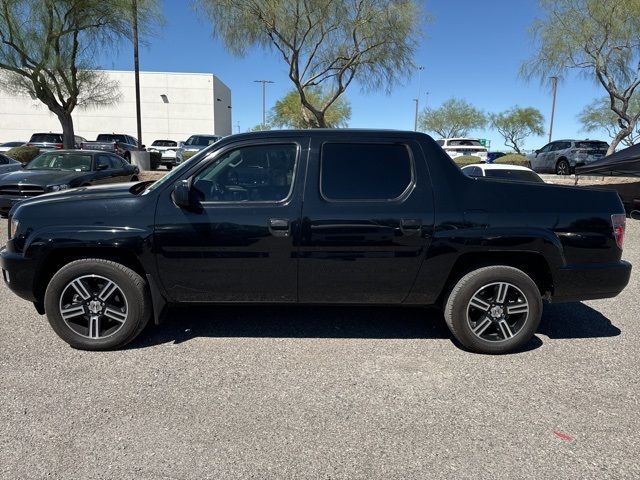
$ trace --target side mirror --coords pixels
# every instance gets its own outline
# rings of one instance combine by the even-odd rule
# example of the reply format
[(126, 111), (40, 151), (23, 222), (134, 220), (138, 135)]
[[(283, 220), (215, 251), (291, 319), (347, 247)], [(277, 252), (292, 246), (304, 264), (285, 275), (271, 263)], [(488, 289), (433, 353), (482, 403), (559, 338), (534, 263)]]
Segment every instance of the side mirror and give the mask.
[(184, 145), (184, 141), (179, 141), (178, 144), (178, 148), (182, 148)]
[(535, 152), (534, 152), (536, 156), (540, 153), (540, 150), (535, 150)]
[(185, 209), (193, 209), (195, 203), (192, 199), (192, 192), (191, 185), (189, 180), (181, 180), (175, 184), (172, 196), (174, 203), (179, 207)]
[(146, 145), (142, 144), (140, 147), (141, 150), (144, 150), (146, 147)]

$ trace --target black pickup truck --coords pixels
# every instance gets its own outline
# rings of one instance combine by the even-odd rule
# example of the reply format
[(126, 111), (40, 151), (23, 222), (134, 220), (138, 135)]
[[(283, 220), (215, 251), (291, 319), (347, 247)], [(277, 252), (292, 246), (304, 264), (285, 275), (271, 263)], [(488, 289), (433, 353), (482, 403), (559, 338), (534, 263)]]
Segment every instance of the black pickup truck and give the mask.
[(442, 149), (427, 135), (410, 132), (335, 130), (261, 132), (230, 136), (203, 150), (157, 182), (79, 188), (26, 200), (10, 210), (10, 238), (0, 257), (4, 280), (17, 295), (34, 303), (59, 336), (75, 348), (98, 350), (121, 347), (138, 335), (151, 317), (159, 324), (168, 305), (244, 303), (440, 305), (451, 332), (463, 346), (475, 352), (501, 353), (520, 348), (537, 332), (544, 301), (573, 301), (616, 296), (625, 288), (632, 266), (621, 259), (625, 222), (624, 210), (616, 192), (465, 176)]

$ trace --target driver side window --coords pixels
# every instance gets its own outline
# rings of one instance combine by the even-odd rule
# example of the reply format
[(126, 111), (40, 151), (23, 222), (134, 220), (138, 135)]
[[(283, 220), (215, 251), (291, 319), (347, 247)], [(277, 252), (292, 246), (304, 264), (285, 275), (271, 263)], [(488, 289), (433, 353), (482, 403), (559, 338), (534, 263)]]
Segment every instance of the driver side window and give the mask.
[(224, 153), (206, 168), (194, 177), (192, 185), (197, 192), (202, 202), (278, 202), (286, 199), (291, 192), (298, 149), (296, 144), (267, 144), (242, 147)]

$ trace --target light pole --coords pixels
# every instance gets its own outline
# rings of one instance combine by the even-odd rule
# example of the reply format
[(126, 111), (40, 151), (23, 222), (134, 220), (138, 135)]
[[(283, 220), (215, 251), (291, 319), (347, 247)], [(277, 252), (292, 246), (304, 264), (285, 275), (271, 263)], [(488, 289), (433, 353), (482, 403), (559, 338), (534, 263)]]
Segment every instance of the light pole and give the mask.
[(263, 130), (266, 126), (266, 84), (272, 84), (275, 82), (268, 80), (254, 80), (255, 83), (261, 83), (262, 85), (262, 128)]
[(417, 96), (414, 100), (415, 104), (414, 129), (414, 131), (418, 131), (418, 126), (419, 104), (419, 100), (421, 92), (421, 74), (425, 67), (421, 66), (417, 66), (418, 72), (418, 87)]
[(556, 97), (558, 77), (555, 76), (550, 77), (552, 86), (552, 98), (553, 96), (552, 105), (551, 118), (550, 122), (549, 135), (548, 143), (551, 143), (555, 111)]
[(138, 18), (137, 0), (133, 0), (132, 5), (132, 21), (133, 35), (134, 57), (134, 67), (136, 114), (137, 128), (138, 146), (138, 150), (142, 150), (142, 139), (141, 118), (140, 95), (139, 64), (138, 41)]

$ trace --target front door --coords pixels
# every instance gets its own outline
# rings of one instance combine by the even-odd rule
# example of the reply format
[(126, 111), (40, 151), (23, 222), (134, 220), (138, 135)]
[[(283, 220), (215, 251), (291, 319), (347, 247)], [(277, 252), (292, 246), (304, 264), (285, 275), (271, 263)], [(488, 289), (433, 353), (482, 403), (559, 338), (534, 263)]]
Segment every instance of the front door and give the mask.
[(214, 152), (191, 177), (192, 191), (198, 196), (200, 208), (192, 211), (179, 208), (173, 203), (170, 189), (161, 195), (157, 208), (155, 241), (159, 271), (162, 283), (173, 301), (185, 302), (297, 302), (297, 275), (296, 240), (299, 236), (302, 192), (308, 147), (307, 138), (286, 138), (263, 139), (233, 144)]
[(430, 240), (433, 229), (434, 213), (433, 195), (428, 173), (421, 149), (415, 141), (399, 142), (397, 138), (376, 138), (369, 142), (357, 143), (318, 138), (313, 140), (304, 199), (299, 271), (299, 294), (301, 302), (318, 303), (401, 303), (410, 291)]

